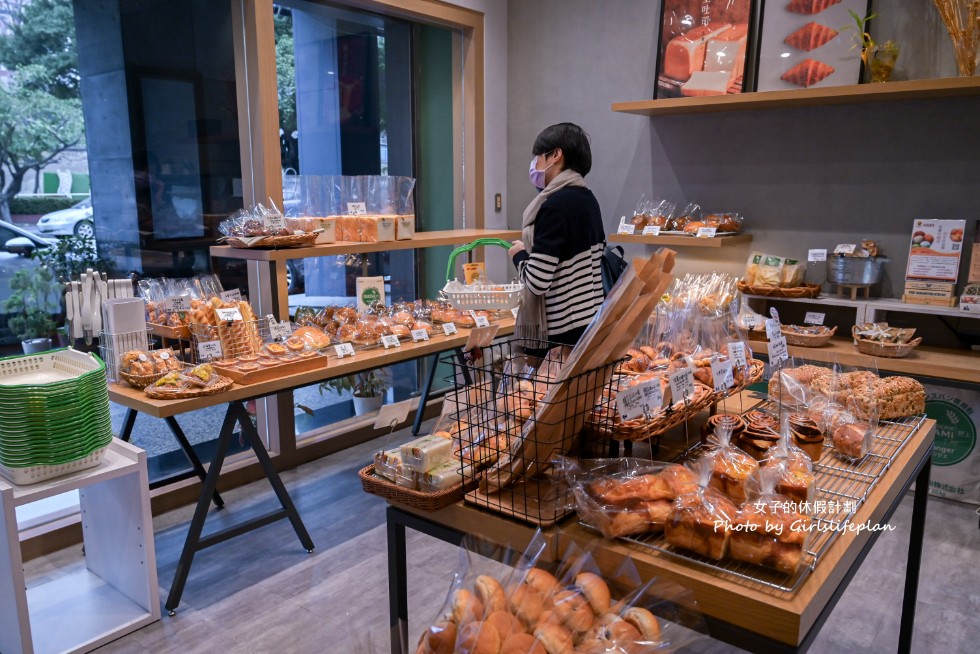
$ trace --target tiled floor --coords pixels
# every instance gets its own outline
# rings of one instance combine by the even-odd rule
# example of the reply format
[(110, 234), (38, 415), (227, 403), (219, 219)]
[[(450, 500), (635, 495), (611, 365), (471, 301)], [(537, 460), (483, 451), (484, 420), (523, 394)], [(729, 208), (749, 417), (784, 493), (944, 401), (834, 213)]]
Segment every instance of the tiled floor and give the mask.
[[(387, 562), (383, 500), (362, 493), (356, 472), (369, 458), (375, 444), (367, 444), (285, 473), (283, 477), (318, 548), (312, 555), (306, 554), (285, 520), (197, 554), (178, 613), (104, 647), (99, 652), (212, 652), (354, 653), (388, 651)], [(929, 504), (913, 653), (976, 652), (980, 637), (980, 532), (974, 506), (934, 499)], [(811, 648), (816, 653), (896, 651), (912, 503), (908, 495), (892, 520), (897, 529), (882, 534)], [(427, 622), (439, 613), (458, 560), (458, 549), (409, 530), (410, 638), (416, 638)], [(191, 513), (188, 507), (155, 519), (161, 603), (166, 597)], [(276, 502), (264, 480), (223, 494), (229, 508), (211, 515), (207, 531), (246, 515), (266, 511)], [(82, 564), (80, 548), (75, 547), (29, 563), (26, 571), (33, 581)], [(699, 636), (681, 651), (731, 653), (737, 649)]]

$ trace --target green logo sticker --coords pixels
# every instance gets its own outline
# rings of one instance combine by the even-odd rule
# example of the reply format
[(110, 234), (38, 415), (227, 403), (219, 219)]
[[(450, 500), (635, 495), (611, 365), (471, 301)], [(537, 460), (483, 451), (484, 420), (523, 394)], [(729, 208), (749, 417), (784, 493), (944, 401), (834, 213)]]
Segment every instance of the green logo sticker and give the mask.
[(372, 306), (376, 302), (380, 301), (381, 296), (379, 290), (375, 288), (371, 287), (364, 290), (361, 297), (363, 303), (368, 306)]
[(933, 464), (939, 466), (950, 466), (965, 460), (973, 450), (976, 444), (976, 429), (972, 420), (966, 412), (954, 403), (942, 400), (928, 400), (926, 404), (926, 414), (937, 421), (935, 444), (933, 455)]

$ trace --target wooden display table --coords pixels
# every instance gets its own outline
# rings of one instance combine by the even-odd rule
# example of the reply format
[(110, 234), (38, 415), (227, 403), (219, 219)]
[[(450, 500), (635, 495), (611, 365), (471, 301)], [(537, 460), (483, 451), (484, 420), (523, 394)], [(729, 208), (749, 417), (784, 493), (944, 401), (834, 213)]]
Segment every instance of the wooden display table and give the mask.
[[(543, 531), (548, 544), (543, 561), (560, 561), (572, 545), (587, 546), (604, 572), (610, 576), (628, 556), (645, 579), (656, 577), (676, 582), (691, 591), (706, 620), (711, 636), (753, 652), (801, 652), (809, 647), (881, 532), (877, 531), (845, 531), (836, 538), (795, 592), (785, 592), (712, 571), (691, 561), (627, 541), (602, 539), (572, 519)], [(391, 652), (401, 652), (400, 643), (409, 642), (407, 631), (407, 565), (405, 551), (406, 526), (457, 544), (465, 533), (517, 548), (525, 546), (535, 532), (532, 527), (460, 502), (438, 512), (430, 513), (395, 504), (388, 506), (389, 594), (391, 613)], [(935, 427), (935, 421), (926, 419), (907, 438), (902, 447), (883, 471), (850, 520), (851, 524), (883, 525), (891, 518), (912, 483), (916, 483), (900, 636), (900, 652), (910, 651)], [(752, 406), (743, 396), (741, 406)]]

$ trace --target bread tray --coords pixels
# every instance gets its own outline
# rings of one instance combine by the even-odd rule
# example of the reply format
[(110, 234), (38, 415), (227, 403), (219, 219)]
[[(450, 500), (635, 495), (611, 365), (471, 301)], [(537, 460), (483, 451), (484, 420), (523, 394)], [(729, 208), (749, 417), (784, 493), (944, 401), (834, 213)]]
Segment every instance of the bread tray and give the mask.
[(837, 325), (820, 334), (808, 334), (795, 332), (786, 330), (784, 325), (782, 333), (789, 345), (808, 347), (820, 347), (827, 344), (837, 331)]
[(745, 294), (773, 297), (798, 298), (815, 298), (819, 296), (821, 289), (820, 285), (808, 284), (801, 287), (793, 287), (787, 288), (759, 285), (750, 285), (741, 280), (737, 284), (739, 291)]
[(909, 356), (912, 352), (922, 341), (922, 337), (918, 337), (906, 343), (886, 343), (878, 341), (863, 339), (854, 337), (854, 343), (860, 353), (876, 357), (895, 358), (903, 358)]
[(434, 511), (463, 500), (464, 488), (461, 482), (445, 490), (435, 493), (430, 493), (404, 488), (374, 473), (374, 465), (370, 464), (360, 470), (358, 474), (361, 480), (363, 490), (367, 493), (379, 496), (385, 499), (425, 511)]
[[(247, 238), (227, 237), (223, 240), (233, 248), (242, 249), (294, 248), (310, 246), (315, 244), (317, 237), (317, 233), (305, 233), (285, 236), (268, 236)], [(256, 238), (261, 238), (261, 240), (252, 240)]]
[(197, 388), (188, 388), (177, 392), (155, 389), (149, 386), (143, 390), (146, 396), (152, 399), (163, 400), (190, 399), (189, 398), (203, 397), (215, 395), (226, 390), (234, 383), (232, 379), (222, 376), (218, 376), (215, 382), (211, 385), (207, 387)]

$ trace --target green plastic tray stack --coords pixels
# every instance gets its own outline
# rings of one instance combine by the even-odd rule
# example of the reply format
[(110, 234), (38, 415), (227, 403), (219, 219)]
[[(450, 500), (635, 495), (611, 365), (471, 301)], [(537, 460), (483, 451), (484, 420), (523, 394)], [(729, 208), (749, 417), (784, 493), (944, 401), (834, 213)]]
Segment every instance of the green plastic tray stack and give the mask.
[[(61, 466), (87, 457), (110, 444), (112, 437), (108, 392), (104, 362), (94, 355), (86, 355), (70, 350), (60, 350), (37, 355), (0, 359), (0, 465), (12, 469), (46, 466)], [(65, 380), (40, 383), (18, 383), (24, 376), (25, 369), (56, 371)], [(88, 360), (80, 365), (80, 355)]]

